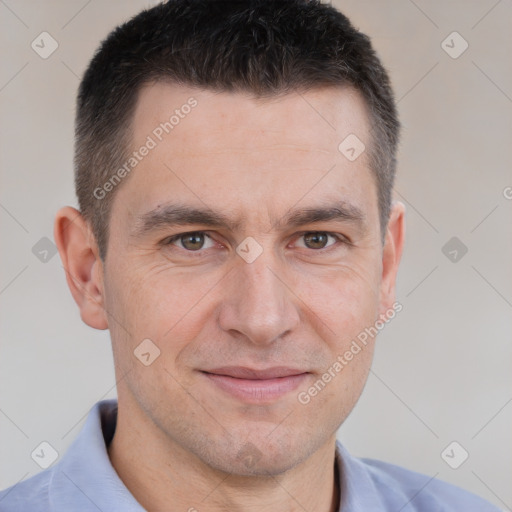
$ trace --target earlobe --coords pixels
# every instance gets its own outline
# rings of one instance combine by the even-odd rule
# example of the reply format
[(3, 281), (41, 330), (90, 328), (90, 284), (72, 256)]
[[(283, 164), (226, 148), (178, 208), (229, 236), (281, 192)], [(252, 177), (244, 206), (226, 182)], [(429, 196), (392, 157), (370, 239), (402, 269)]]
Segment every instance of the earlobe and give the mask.
[(391, 307), (395, 300), (395, 289), (397, 273), (403, 250), (405, 238), (405, 207), (403, 203), (397, 201), (393, 203), (390, 214), (386, 234), (386, 238), (383, 250), (382, 263), (381, 296), (380, 301), (382, 314)]
[(88, 325), (94, 328), (103, 330), (108, 328), (107, 314), (104, 308), (103, 267), (94, 237), (89, 225), (78, 211), (71, 207), (65, 207), (57, 211), (54, 228), (54, 236), (66, 274), (66, 279), (72, 295), (80, 310), (82, 320)]

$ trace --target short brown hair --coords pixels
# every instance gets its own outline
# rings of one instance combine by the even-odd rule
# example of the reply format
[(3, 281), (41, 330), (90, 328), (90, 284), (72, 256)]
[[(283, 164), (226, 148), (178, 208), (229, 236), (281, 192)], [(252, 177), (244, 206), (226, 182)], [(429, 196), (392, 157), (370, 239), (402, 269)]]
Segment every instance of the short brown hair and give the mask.
[(315, 0), (169, 0), (139, 14), (111, 32), (98, 49), (81, 82), (77, 99), (75, 165), (75, 184), (81, 213), (91, 225), (102, 259), (106, 258), (109, 217), (115, 190), (100, 198), (93, 192), (109, 180), (126, 159), (131, 141), (131, 121), (140, 89), (145, 84), (159, 80), (223, 92), (244, 91), (262, 97), (329, 86), (351, 86), (361, 92), (369, 109), (372, 137), (368, 154), (378, 189), (380, 223), (383, 239), (389, 215), (396, 164), (396, 152), (400, 128), (394, 99), (388, 76), (372, 47), (369, 38), (354, 28), (347, 17), (331, 6)]

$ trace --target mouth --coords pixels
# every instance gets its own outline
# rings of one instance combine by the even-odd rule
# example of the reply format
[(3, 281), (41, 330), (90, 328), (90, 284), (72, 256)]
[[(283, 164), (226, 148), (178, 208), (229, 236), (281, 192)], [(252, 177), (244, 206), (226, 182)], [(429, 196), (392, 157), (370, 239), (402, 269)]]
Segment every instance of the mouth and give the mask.
[(256, 369), (245, 367), (239, 367), (229, 366), (200, 372), (220, 390), (238, 399), (248, 403), (270, 403), (275, 401), (294, 390), (302, 383), (309, 373), (300, 369), (285, 367), (277, 367), (262, 369)]

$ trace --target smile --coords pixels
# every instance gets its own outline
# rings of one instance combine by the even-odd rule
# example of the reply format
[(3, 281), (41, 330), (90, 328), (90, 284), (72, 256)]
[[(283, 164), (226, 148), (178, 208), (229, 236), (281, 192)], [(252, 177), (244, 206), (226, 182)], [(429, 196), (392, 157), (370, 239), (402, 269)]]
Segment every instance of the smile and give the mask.
[(288, 393), (297, 389), (309, 373), (302, 370), (281, 367), (262, 370), (255, 370), (243, 367), (226, 367), (200, 372), (211, 382), (222, 391), (242, 401), (255, 404), (275, 401), (282, 397)]

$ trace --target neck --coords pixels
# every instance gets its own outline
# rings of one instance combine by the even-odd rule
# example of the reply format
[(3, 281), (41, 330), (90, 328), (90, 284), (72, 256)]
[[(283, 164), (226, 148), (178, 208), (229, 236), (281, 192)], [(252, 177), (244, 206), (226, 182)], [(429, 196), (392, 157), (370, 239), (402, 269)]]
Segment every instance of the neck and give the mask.
[(209, 512), (226, 511), (241, 512), (257, 510), (263, 512), (279, 510), (294, 512), (313, 510), (320, 512), (338, 512), (340, 499), (338, 485), (339, 479), (335, 466), (335, 436), (303, 462), (281, 475), (247, 476), (226, 473), (213, 468), (174, 442), (149, 420), (137, 421), (137, 415), (127, 414), (119, 407), (115, 436), (107, 449), (112, 464), (122, 481), (137, 501), (148, 511), (172, 511)]

